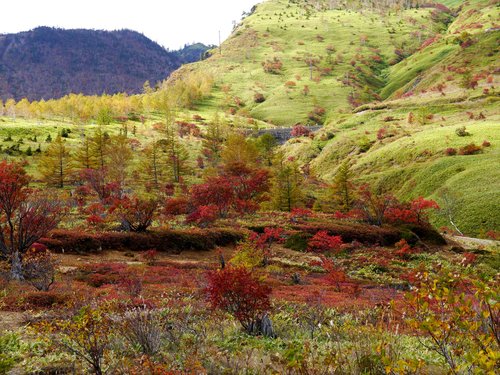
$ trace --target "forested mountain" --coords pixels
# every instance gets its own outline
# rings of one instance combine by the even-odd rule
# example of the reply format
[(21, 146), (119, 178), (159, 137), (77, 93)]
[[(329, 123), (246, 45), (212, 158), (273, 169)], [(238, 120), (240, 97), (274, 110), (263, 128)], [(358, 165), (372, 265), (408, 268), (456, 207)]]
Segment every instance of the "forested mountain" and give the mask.
[(19, 99), (26, 97), (31, 100), (57, 98), (70, 93), (81, 93), (89, 95), (116, 92), (139, 93), (145, 81), (149, 80), (152, 85), (164, 79), (173, 71), (184, 63), (196, 61), (207, 48), (202, 44), (188, 45), (178, 51), (168, 51), (142, 34), (129, 30), (111, 31), (86, 30), (82, 29), (68, 30), (40, 27), (33, 30), (16, 34), (0, 35), (0, 99), (12, 98)]

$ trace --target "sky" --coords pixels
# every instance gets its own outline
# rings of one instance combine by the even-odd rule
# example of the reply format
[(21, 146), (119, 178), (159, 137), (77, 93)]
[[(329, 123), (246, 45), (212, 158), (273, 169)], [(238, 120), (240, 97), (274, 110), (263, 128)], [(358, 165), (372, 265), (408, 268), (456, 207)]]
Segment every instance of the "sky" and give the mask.
[(60, 27), (65, 29), (80, 28), (106, 30), (129, 29), (140, 32), (166, 48), (173, 49), (181, 48), (185, 44), (200, 42), (207, 44), (218, 44), (220, 30), (222, 41), (230, 35), (233, 25), (233, 21), (240, 22), (243, 11), (248, 11), (260, 0), (110, 0), (11, 0), (0, 2), (0, 34), (13, 33), (30, 30), (38, 26)]

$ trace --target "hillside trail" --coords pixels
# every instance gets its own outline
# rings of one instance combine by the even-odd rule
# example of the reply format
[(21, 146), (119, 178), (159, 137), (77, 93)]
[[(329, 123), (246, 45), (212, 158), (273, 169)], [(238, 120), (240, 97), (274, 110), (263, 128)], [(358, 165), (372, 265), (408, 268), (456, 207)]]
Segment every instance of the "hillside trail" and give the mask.
[(465, 249), (468, 250), (476, 249), (479, 247), (492, 248), (496, 248), (500, 249), (500, 241), (493, 240), (487, 239), (483, 239), (470, 237), (460, 236), (444, 235), (445, 238), (457, 243)]

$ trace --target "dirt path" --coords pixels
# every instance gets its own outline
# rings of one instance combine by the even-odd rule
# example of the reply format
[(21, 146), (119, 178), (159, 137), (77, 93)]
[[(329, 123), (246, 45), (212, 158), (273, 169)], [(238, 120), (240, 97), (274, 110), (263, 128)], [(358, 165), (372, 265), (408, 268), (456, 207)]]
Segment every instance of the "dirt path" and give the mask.
[(25, 313), (21, 312), (0, 311), (0, 335), (4, 332), (9, 330), (13, 330), (21, 326), (25, 318), (24, 314)]
[(461, 236), (455, 236), (445, 235), (445, 238), (450, 239), (450, 240), (459, 244), (466, 250), (477, 249), (478, 247), (495, 248), (500, 248), (500, 241), (485, 239), (474, 238)]

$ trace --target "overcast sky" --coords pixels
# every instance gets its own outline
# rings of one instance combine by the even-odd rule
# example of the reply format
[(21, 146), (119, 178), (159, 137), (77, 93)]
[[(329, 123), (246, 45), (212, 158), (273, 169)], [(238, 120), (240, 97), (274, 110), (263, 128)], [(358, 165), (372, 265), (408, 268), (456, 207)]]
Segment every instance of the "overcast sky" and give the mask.
[(262, 0), (105, 0), (104, 0), (9, 0), (0, 2), (0, 33), (13, 33), (30, 30), (38, 26), (46, 26), (67, 28), (82, 28), (112, 30), (127, 28), (138, 31), (167, 48), (176, 49), (193, 42), (201, 42), (207, 44), (217, 44), (219, 29), (223, 40), (229, 35), (232, 29), (233, 21), (240, 21), (243, 11), (249, 11), (251, 7)]

